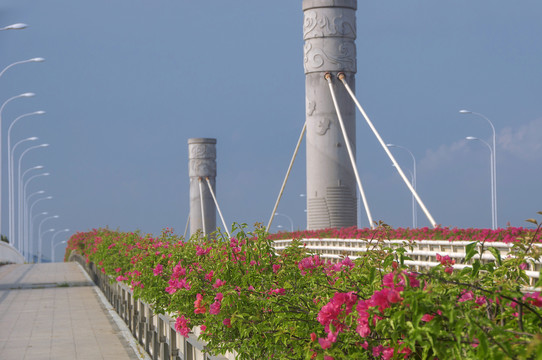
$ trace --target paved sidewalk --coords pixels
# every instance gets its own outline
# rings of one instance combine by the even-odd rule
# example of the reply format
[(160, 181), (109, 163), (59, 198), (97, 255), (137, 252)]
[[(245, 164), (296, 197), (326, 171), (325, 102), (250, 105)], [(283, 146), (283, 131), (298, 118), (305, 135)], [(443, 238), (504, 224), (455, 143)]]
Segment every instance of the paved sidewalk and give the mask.
[(100, 299), (92, 282), (88, 279), (80, 266), (76, 263), (52, 263), (50, 264), (28, 264), (0, 266), (0, 359), (90, 359), (141, 359), (125, 337)]

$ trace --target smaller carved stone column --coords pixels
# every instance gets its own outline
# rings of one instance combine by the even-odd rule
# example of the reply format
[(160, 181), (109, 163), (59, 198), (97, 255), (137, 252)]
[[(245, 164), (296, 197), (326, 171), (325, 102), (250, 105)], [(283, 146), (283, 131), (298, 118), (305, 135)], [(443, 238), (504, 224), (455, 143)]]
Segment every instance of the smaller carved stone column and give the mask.
[[(210, 191), (207, 184), (206, 178), (208, 178), (216, 195), (216, 139), (210, 138), (188, 138), (189, 164), (190, 190), (190, 235), (195, 234), (198, 230), (203, 231), (203, 224), (205, 224), (205, 234), (209, 234), (216, 231), (216, 208)], [(200, 199), (200, 178), (201, 180), (201, 192), (202, 196)], [(203, 202), (203, 213), (201, 207)]]

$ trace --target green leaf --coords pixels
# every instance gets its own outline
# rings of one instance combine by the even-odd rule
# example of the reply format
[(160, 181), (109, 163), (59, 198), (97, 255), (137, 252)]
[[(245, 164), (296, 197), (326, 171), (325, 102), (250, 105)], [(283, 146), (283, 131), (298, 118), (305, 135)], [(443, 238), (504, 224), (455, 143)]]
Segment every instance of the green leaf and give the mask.
[(478, 254), (478, 251), (476, 249), (477, 242), (475, 242), (468, 244), (466, 247), (466, 256), (464, 261), (465, 263), (473, 257), (474, 255)]
[(502, 259), (500, 253), (500, 251), (494, 247), (489, 247), (488, 249), (494, 256), (499, 267), (500, 266), (502, 265)]
[(473, 278), (477, 277), (481, 265), (479, 260), (475, 260), (472, 266), (472, 270), (471, 277)]
[(482, 332), (479, 332), (478, 335), (479, 344), (477, 349), (478, 351), (477, 352), (478, 358), (482, 359), (487, 358), (489, 348), (486, 334)]
[(532, 223), (536, 225), (538, 225), (538, 224), (537, 220), (530, 218), (531, 219), (527, 219), (524, 221)]

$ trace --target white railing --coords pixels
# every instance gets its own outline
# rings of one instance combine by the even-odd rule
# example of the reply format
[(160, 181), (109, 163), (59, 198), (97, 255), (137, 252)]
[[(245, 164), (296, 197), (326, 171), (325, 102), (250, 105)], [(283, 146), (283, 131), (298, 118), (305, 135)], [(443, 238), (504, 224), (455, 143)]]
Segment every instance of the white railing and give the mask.
[[(462, 269), (471, 265), (473, 258), (467, 264), (459, 264), (466, 256), (466, 246), (473, 241), (424, 240), (384, 240), (380, 241), (360, 239), (326, 239), (310, 238), (299, 240), (305, 245), (307, 250), (318, 254), (323, 258), (334, 260), (347, 256), (353, 259), (358, 258), (360, 253), (365, 252), (378, 246), (382, 246), (391, 248), (402, 247), (406, 249), (405, 255), (412, 260), (404, 260), (406, 264), (418, 270), (439, 265), (440, 263), (436, 258), (437, 254), (455, 259), (457, 263), (453, 267), (457, 269)], [(530, 279), (531, 287), (540, 276), (541, 262), (532, 260), (528, 262), (528, 267), (525, 272)], [(510, 250), (514, 244), (499, 242), (486, 242), (483, 246), (486, 250), (491, 247), (497, 248), (503, 259), (510, 255)], [(274, 241), (276, 251), (284, 250), (292, 241), (291, 239)], [(494, 261), (495, 257), (485, 250), (481, 257), (477, 255), (473, 259), (480, 259), (482, 263)], [(481, 252), (482, 244), (477, 243), (477, 250)], [(533, 244), (533, 246), (542, 247), (542, 244)]]

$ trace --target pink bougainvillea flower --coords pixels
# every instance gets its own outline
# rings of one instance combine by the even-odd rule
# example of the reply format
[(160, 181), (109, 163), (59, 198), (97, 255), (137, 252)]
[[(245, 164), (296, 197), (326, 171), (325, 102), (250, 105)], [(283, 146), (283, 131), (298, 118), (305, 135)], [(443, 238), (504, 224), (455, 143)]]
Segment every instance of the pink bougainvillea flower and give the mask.
[(207, 310), (205, 306), (205, 304), (203, 304), (203, 297), (199, 292), (196, 296), (196, 300), (194, 302), (194, 313), (197, 314), (204, 314)]
[(389, 302), (392, 303), (398, 303), (402, 301), (403, 299), (400, 295), (398, 291), (394, 290), (390, 290), (388, 293), (387, 297)]
[(421, 319), (421, 321), (427, 322), (431, 321), (434, 317), (434, 315), (426, 314), (424, 314)]
[(334, 357), (328, 355), (324, 355), (324, 360), (334, 360)]
[(327, 349), (332, 346), (332, 342), (324, 338), (319, 338), (318, 340), (320, 345), (324, 350)]
[(187, 337), (190, 331), (190, 329), (188, 325), (190, 321), (189, 319), (184, 317), (184, 315), (182, 315), (176, 319), (175, 326), (175, 330), (181, 334), (182, 336)]
[(271, 294), (284, 295), (286, 291), (285, 290), (284, 288), (279, 288), (275, 289), (270, 289), (269, 293)]
[(162, 274), (163, 270), (163, 266), (161, 264), (157, 264), (155, 268), (154, 267), (153, 272), (154, 276), (157, 276)]
[(210, 246), (206, 249), (204, 249), (198, 245), (196, 245), (196, 255), (198, 256), (202, 256), (207, 254), (212, 250), (212, 246)]
[(220, 287), (226, 284), (226, 282), (222, 280), (218, 279), (217, 278), (214, 284), (213, 283), (213, 288), (215, 288), (215, 289)]
[(229, 328), (231, 328), (231, 319), (229, 318), (225, 318), (223, 321), (223, 325)]
[(464, 302), (475, 299), (474, 298), (474, 295), (472, 291), (466, 291), (468, 292), (464, 292), (461, 297), (460, 297), (458, 301), (460, 302)]
[(310, 334), (311, 342), (312, 342), (316, 341), (317, 337), (316, 332), (315, 334), (314, 332)]
[(542, 292), (534, 292), (536, 293), (531, 293), (524, 295), (523, 300), (528, 302), (535, 306), (540, 307), (542, 307)]
[(272, 267), (274, 273), (277, 273), (278, 271), (281, 267), (279, 264), (273, 264)]
[(475, 302), (476, 304), (482, 306), (480, 305), (485, 305), (487, 302), (487, 298), (483, 296), (480, 296), (476, 298)]
[(389, 347), (382, 350), (382, 359), (387, 360), (392, 359), (394, 354), (394, 348), (391, 348)]
[(206, 274), (205, 279), (209, 281), (210, 282), (211, 282), (214, 275), (214, 271), (210, 271), (210, 272)]
[(382, 352), (384, 348), (382, 345), (378, 345), (378, 346), (372, 348), (372, 353), (374, 357), (379, 357)]
[(210, 305), (209, 312), (210, 314), (217, 315), (220, 313), (221, 309), (221, 303), (220, 301), (216, 301)]

